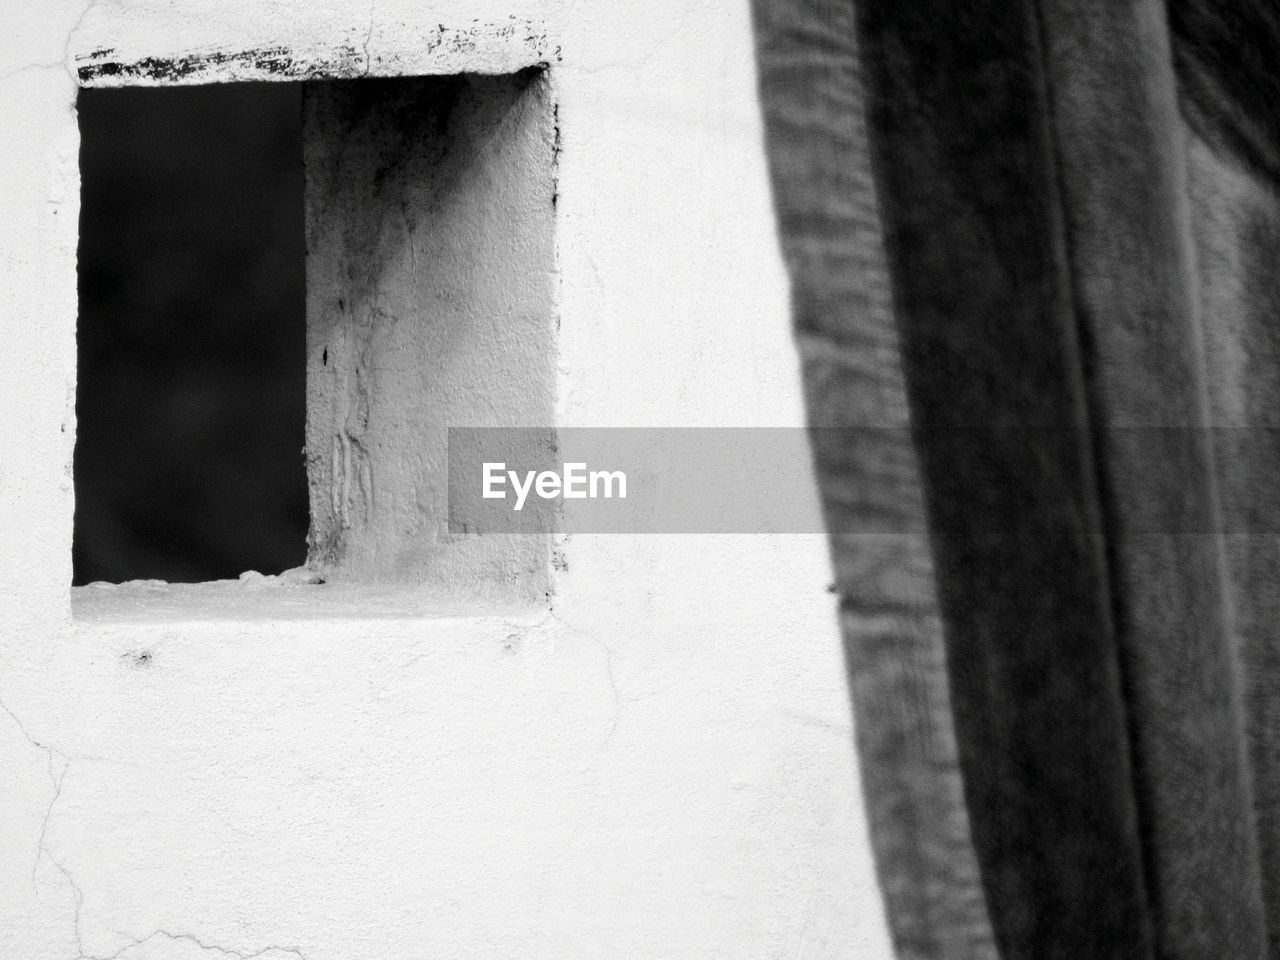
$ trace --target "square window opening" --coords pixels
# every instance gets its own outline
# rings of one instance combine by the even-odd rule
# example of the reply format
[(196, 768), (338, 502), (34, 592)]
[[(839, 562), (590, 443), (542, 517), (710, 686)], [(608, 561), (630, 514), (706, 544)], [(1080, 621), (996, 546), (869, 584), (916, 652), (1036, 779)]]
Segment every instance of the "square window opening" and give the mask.
[(546, 426), (554, 413), (555, 119), (544, 69), (532, 68), (511, 74), (91, 89), (80, 91), (82, 201), (73, 585), (143, 579), (185, 583), (234, 578), (248, 569), (271, 575), (304, 564), (329, 583), (425, 586), (473, 597), (540, 601), (547, 595), (548, 538), (450, 535), (447, 523), (449, 426)]

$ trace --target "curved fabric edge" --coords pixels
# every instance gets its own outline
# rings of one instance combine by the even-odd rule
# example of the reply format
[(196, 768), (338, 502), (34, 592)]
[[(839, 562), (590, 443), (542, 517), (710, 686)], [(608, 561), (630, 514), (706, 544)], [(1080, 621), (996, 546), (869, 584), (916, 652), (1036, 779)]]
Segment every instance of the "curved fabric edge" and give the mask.
[[(792, 303), (810, 421), (814, 426), (905, 426), (908, 421), (906, 394), (868, 154), (852, 5), (846, 0), (757, 1), (754, 5), (758, 70), (773, 187), (783, 251), (792, 280)], [(971, 835), (952, 722), (942, 624), (938, 615), (928, 537), (918, 535), (833, 536), (831, 542), (864, 792), (877, 871), (896, 949), (902, 960), (998, 960)], [(922, 530), (924, 509), (915, 457), (903, 430), (887, 432), (878, 449), (817, 447), (814, 452), (826, 512), (859, 511), (869, 490), (881, 515), (898, 515)]]

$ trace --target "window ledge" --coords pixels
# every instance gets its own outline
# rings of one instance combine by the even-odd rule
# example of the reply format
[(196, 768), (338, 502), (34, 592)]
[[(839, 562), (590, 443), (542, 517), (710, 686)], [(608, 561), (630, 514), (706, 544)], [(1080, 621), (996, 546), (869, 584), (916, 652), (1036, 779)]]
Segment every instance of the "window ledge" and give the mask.
[(296, 576), (269, 577), (251, 572), (238, 579), (175, 585), (153, 579), (117, 584), (98, 583), (72, 588), (71, 604), (74, 620), (84, 623), (162, 623), (204, 621), (266, 621), (424, 619), (429, 620), (524, 617), (541, 609), (504, 602), (480, 595), (460, 598), (458, 591), (437, 586), (313, 583)]

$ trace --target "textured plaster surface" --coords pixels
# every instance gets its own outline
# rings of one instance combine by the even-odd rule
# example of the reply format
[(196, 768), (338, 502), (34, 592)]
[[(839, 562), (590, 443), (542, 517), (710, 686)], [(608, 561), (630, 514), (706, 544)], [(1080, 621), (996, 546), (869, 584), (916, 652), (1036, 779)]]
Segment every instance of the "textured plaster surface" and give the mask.
[(368, 80), (306, 85), (304, 99), (307, 236), (307, 456), (311, 518), (309, 565), (331, 580), (431, 583), (458, 593), (543, 601), (549, 591), (547, 539), (448, 535), (448, 425), (541, 427), (552, 423), (555, 386), (555, 156), (554, 103), (545, 70), (530, 68), (515, 74)]
[[(855, 779), (849, 717), (822, 537), (578, 536), (558, 544), (554, 601), (514, 611), (372, 588), (313, 605), (270, 601), (314, 586), (241, 582), (174, 593), (138, 585), (69, 600), (75, 345), (76, 85), (84, 65), (196, 61), (207, 80), (261, 75), (243, 51), (280, 51), (298, 65), (319, 54), (383, 71), (509, 70), (547, 59), (558, 110), (556, 418), (565, 425), (790, 425), (802, 422), (796, 362), (786, 319), (786, 290), (770, 222), (745, 3), (479, 3), (114, 0), (11, 3), (0, 39), (0, 298), (0, 387), (7, 412), (0, 425), (0, 625), (0, 958), (343, 960), (417, 958), (888, 958)], [(488, 33), (473, 51), (415, 40), (512, 21), (540, 28)]]

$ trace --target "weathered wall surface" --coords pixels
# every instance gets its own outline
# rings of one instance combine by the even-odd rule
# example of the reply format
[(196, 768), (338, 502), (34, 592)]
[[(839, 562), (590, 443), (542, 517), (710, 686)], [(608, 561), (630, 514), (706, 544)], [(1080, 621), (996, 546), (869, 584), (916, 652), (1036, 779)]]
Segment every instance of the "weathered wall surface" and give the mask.
[(99, 2), (8, 5), (0, 52), (0, 297), (0, 395), (0, 531), (0, 765), (10, 773), (0, 799), (0, 956), (18, 958), (427, 958), (886, 958), (889, 952), (867, 852), (823, 537), (582, 537), (560, 543), (552, 603), (507, 610), (358, 589), (323, 609), (243, 584), (199, 595), (120, 590), (69, 610), (74, 375), (77, 82), (176, 81), (514, 69), (547, 60), (560, 140), (556, 209), (556, 416), (561, 425), (794, 425), (803, 416), (783, 278), (768, 209), (745, 3), (360, 2)]
[(555, 109), (545, 69), (529, 68), (519, 73), (321, 83), (303, 87), (307, 224), (307, 441), (311, 523), (309, 565), (331, 580), (433, 584), (456, 593), (541, 601), (550, 590), (548, 538), (450, 537), (447, 527), (449, 426), (552, 425), (555, 387)]

